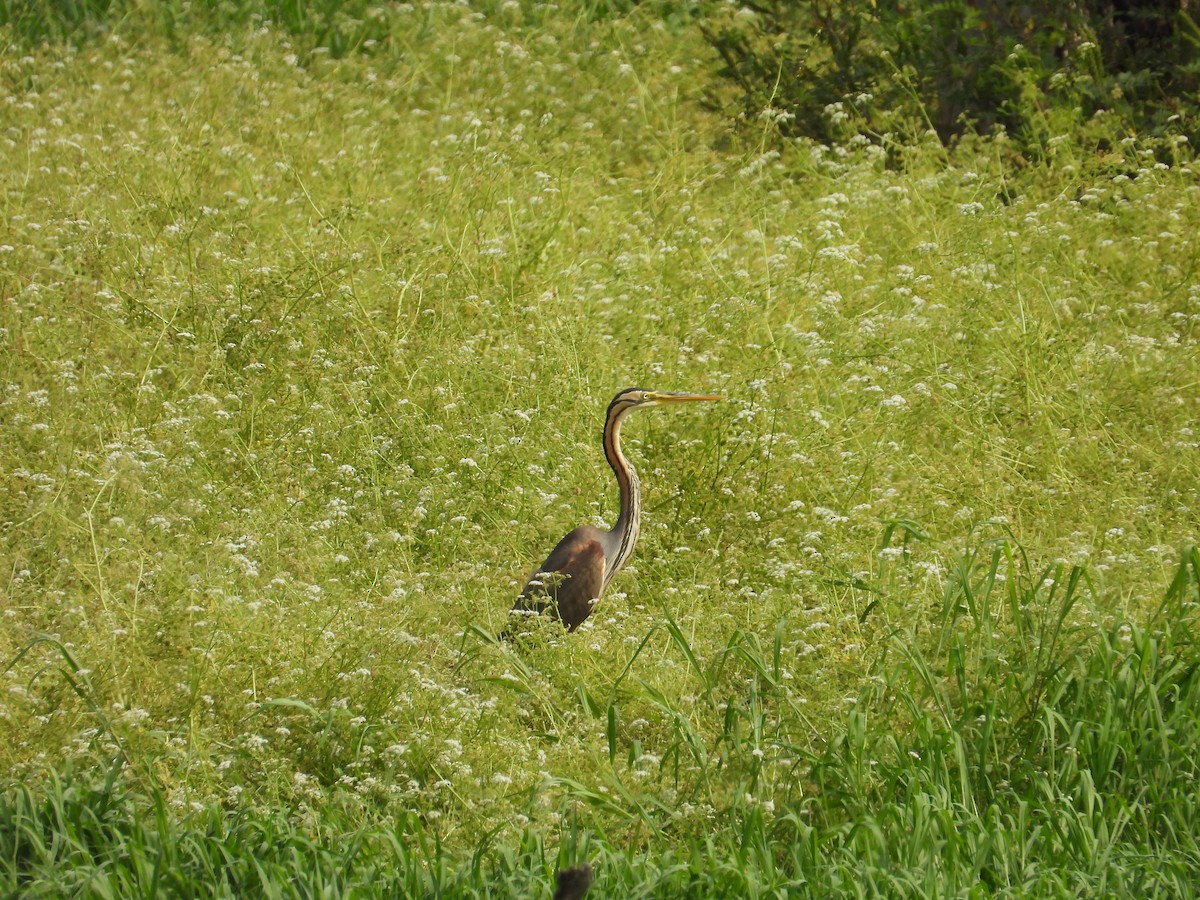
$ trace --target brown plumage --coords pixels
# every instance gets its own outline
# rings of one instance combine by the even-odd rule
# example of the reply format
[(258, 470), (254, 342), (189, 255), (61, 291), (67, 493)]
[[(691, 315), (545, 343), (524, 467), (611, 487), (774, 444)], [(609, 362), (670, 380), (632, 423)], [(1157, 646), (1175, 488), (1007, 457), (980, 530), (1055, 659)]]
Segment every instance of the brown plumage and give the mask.
[(573, 632), (590, 614), (604, 587), (605, 555), (599, 529), (589, 526), (580, 526), (562, 539), (539, 569), (530, 579), (514, 607), (517, 611), (541, 613), (549, 610), (561, 620), (569, 632)]
[[(623, 417), (634, 409), (679, 402), (719, 400), (711, 395), (653, 392), (631, 387), (619, 392), (609, 405), (603, 435), (605, 456), (616, 476), (620, 493), (620, 511), (614, 527), (608, 531), (588, 526), (580, 526), (569, 533), (558, 543), (542, 565), (534, 572), (514, 605), (514, 614), (549, 614), (561, 620), (569, 632), (574, 632), (591, 613), (607, 585), (632, 554), (640, 529), (640, 497), (637, 473), (621, 453), (619, 438)], [(505, 637), (520, 625), (514, 622), (505, 632)]]
[(593, 879), (592, 868), (586, 863), (581, 865), (561, 870), (557, 873), (557, 887), (552, 900), (580, 900), (587, 894)]

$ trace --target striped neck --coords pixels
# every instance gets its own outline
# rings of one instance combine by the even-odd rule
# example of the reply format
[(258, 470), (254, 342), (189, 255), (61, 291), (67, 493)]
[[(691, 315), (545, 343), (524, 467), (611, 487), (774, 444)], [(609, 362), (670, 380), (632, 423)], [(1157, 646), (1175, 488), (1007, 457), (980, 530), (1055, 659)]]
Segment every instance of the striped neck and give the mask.
[(635, 405), (617, 402), (610, 407), (604, 430), (603, 441), (605, 455), (617, 478), (620, 495), (619, 517), (609, 533), (615, 550), (607, 556), (603, 582), (605, 586), (626, 562), (633, 553), (640, 529), (640, 495), (638, 478), (635, 470), (622, 454), (619, 441), (619, 435), (622, 419)]

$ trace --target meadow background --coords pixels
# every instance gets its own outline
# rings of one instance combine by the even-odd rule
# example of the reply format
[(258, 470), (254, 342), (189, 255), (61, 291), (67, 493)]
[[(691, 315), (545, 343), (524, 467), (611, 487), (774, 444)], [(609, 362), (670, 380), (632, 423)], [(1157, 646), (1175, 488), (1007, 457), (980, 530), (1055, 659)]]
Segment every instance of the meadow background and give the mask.
[[(557, 867), (591, 861), (597, 896), (1195, 896), (1200, 879), (1200, 650), (1196, 643), (1200, 493), (1200, 187), (1185, 115), (1150, 129), (1063, 130), (1047, 105), (1043, 133), (877, 131), (862, 107), (825, 107), (827, 140), (795, 133), (785, 108), (750, 114), (713, 36), (755, 20), (733, 9), (512, 2), (327, 5), (117, 4), (3, 5), (0, 267), (0, 892), (16, 896), (548, 896)], [(635, 415), (623, 432), (646, 502), (640, 547), (594, 616), (571, 637), (551, 627), (521, 646), (494, 641), (527, 574), (575, 524), (612, 524), (617, 497), (598, 442), (606, 402), (628, 386), (721, 393), (724, 403)]]

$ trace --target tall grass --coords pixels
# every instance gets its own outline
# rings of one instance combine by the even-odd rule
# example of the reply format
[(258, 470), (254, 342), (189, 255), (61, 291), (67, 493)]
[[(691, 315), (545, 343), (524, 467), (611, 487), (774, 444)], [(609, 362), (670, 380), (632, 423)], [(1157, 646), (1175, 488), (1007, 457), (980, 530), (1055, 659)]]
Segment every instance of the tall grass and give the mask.
[(389, 4), (359, 0), (211, 0), (152, 2), (143, 0), (0, 0), (0, 26), (8, 26), (12, 38), (27, 48), (44, 43), (87, 43), (115, 33), (136, 39), (150, 35), (181, 42), (197, 30), (234, 33), (269, 23), (292, 37), (306, 54), (315, 50), (339, 57), (356, 51), (372, 49), (389, 37)]
[[(898, 630), (876, 664), (876, 683), (832, 730), (826, 748), (816, 753), (792, 743), (796, 696), (781, 683), (772, 656), (738, 640), (706, 666), (694, 658), (677, 627), (670, 627), (673, 650), (687, 660), (698, 689), (712, 688), (712, 672), (738, 658), (754, 673), (741, 696), (726, 696), (726, 729), (710, 745), (678, 718), (680, 749), (702, 767), (700, 795), (717, 802), (707, 839), (681, 844), (672, 832), (671, 811), (646, 805), (616, 776), (600, 792), (566, 778), (555, 782), (569, 815), (555, 839), (532, 827), (510, 845), (486, 834), (475, 847), (451, 851), (441, 845), (437, 825), (416, 815), (385, 813), (369, 824), (346, 818), (332, 799), (305, 822), (276, 810), (230, 810), (205, 805), (179, 817), (151, 780), (128, 785), (121, 756), (106, 767), (46, 776), (10, 787), (0, 802), (0, 873), (5, 890), (35, 897), (77, 892), (90, 896), (304, 896), (358, 892), (379, 896), (525, 896), (550, 887), (553, 870), (590, 859), (604, 893), (635, 896), (699, 893), (706, 896), (951, 895), (976, 893), (1050, 896), (1087, 894), (1194, 897), (1200, 868), (1196, 785), (1200, 755), (1200, 648), (1196, 641), (1200, 552), (1189, 547), (1158, 612), (1145, 627), (1123, 622), (1062, 638), (1060, 626), (1072, 604), (1089, 600), (1084, 573), (1076, 569), (1059, 590), (1021, 572), (1008, 544), (964, 563), (966, 579), (950, 590), (934, 634), (921, 638)], [(1032, 626), (1013, 634), (959, 606), (973, 596), (984, 605), (993, 593)], [(768, 793), (760, 782), (762, 751), (792, 757), (789, 778)], [(711, 791), (718, 780), (737, 785), (718, 796)], [(645, 685), (650, 701), (670, 708), (669, 702)], [(788, 711), (774, 720), (763, 712), (771, 705)]]
[[(785, 893), (1055, 892), (1184, 889), (1196, 866), (1191, 830), (1195, 561), (1200, 472), (1196, 435), (1195, 165), (1182, 156), (1166, 165), (1133, 140), (1086, 167), (1044, 165), (1012, 176), (1002, 142), (965, 142), (953, 156), (918, 145), (898, 161), (862, 144), (737, 149), (728, 126), (698, 103), (713, 66), (696, 34), (662, 28), (651, 14), (566, 15), (544, 4), (388, 4), (379, 45), (339, 57), (267, 16), (228, 31), (152, 24), (148, 5), (104, 22), (103, 40), (38, 41), (0, 59), (7, 119), (0, 140), (0, 573), (0, 763), (7, 774), (2, 839), (6, 891), (124, 893), (486, 893), (548, 892), (556, 867), (591, 860), (600, 894)], [(624, 436), (647, 502), (640, 546), (597, 612), (574, 636), (548, 627), (518, 647), (496, 643), (522, 579), (567, 528), (612, 521), (612, 484), (596, 439), (605, 402), (627, 384), (722, 393), (710, 409), (636, 416)]]

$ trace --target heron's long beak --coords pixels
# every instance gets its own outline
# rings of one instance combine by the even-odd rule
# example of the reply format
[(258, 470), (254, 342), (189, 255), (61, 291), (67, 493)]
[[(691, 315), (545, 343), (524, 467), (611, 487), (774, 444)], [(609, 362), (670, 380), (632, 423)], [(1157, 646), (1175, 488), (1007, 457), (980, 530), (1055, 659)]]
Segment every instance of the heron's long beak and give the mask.
[(684, 402), (707, 401), (718, 401), (722, 399), (720, 396), (688, 393), (666, 392), (650, 392), (650, 399), (657, 402), (664, 403)]

